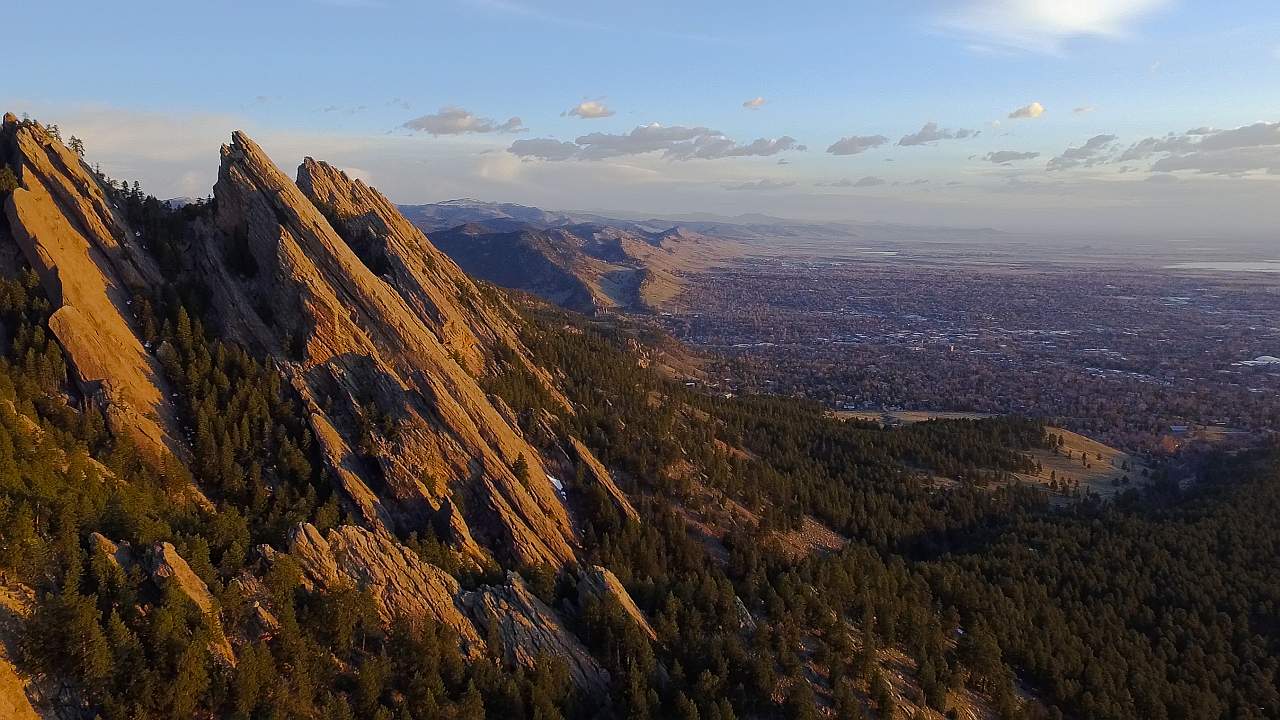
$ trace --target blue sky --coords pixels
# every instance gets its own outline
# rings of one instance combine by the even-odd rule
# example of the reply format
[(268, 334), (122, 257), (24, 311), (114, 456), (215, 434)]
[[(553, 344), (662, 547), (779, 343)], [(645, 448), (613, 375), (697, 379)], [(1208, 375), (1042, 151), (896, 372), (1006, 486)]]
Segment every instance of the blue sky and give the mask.
[[(26, 3), (8, 9), (7, 53), (22, 69), (0, 77), (5, 105), (78, 133), (107, 172), (140, 180), (157, 195), (206, 195), (216, 169), (216, 147), (237, 127), (249, 130), (286, 169), (306, 153), (335, 161), (404, 203), (469, 196), (566, 208), (651, 212), (769, 212), (800, 217), (989, 225), (1060, 232), (1139, 232), (1152, 229), (1258, 231), (1273, 225), (1280, 158), (1280, 4), (1258, 0), (975, 0), (880, 2), (581, 2), (577, 0), (284, 0), (263, 2)], [(848, 144), (867, 148), (851, 155), (826, 152), (840, 138), (879, 138)], [(898, 142), (936, 122), (917, 145)]]

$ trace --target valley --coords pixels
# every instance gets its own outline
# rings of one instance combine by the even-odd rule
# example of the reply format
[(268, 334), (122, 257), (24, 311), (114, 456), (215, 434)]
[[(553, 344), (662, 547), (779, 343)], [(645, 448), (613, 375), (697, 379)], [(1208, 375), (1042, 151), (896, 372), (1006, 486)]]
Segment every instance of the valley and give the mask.
[(581, 214), (555, 213), (518, 205), (455, 201), (434, 205), (406, 206), (401, 209), (420, 229), (431, 234), (433, 242), (469, 274), (507, 288), (530, 293), (568, 309), (588, 314), (619, 311), (652, 313), (679, 297), (689, 274), (706, 271), (744, 251), (740, 241), (710, 236), (661, 222), (637, 223)]
[(1163, 453), (1197, 438), (1256, 439), (1280, 425), (1280, 366), (1256, 361), (1280, 343), (1280, 296), (1266, 275), (1227, 273), (1190, 275), (1138, 263), (1102, 268), (1026, 257), (1016, 264), (944, 262), (897, 255), (819, 260), (754, 259), (731, 262), (711, 272), (693, 276), (684, 295), (661, 318), (662, 325), (676, 337), (723, 360), (707, 371), (717, 388), (734, 392), (768, 391), (814, 399), (840, 411), (877, 413), (921, 410), (997, 414), (1032, 414), (1131, 452)]

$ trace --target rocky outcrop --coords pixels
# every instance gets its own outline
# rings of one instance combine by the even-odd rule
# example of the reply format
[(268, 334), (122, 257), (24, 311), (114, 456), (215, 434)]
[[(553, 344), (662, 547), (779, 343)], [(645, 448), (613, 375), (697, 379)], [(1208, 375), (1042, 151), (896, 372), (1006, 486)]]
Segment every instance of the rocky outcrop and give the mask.
[(635, 522), (639, 522), (639, 514), (626, 496), (615, 482), (612, 475), (581, 441), (574, 437), (569, 437), (569, 446), (572, 453), (572, 458), (578, 465), (582, 477), (589, 482), (593, 482), (601, 486), (626, 517)]
[(487, 637), (498, 643), (505, 662), (513, 666), (533, 667), (541, 656), (558, 658), (565, 662), (575, 683), (590, 694), (602, 697), (607, 691), (609, 676), (578, 639), (565, 625), (557, 613), (534, 595), (516, 573), (508, 573), (506, 585), (486, 587), (464, 595), (464, 601), (470, 613)]
[(113, 432), (127, 435), (155, 459), (181, 448), (175, 416), (159, 365), (146, 351), (129, 324), (132, 290), (151, 286), (160, 280), (157, 267), (106, 195), (97, 177), (74, 154), (35, 123), (5, 122), (4, 129), (10, 162), (20, 177), (20, 185), (4, 203), (10, 232), (56, 308), (48, 324), (70, 361), (82, 391), (100, 405)]
[(125, 573), (133, 566), (135, 560), (131, 548), (127, 542), (116, 543), (97, 532), (92, 532), (89, 538), (92, 548), (108, 560), (111, 565)]
[(617, 577), (606, 568), (592, 565), (583, 569), (578, 582), (579, 605), (591, 599), (596, 601), (616, 604), (651, 640), (657, 640), (657, 634)]
[(482, 651), (484, 644), (460, 603), (461, 589), (457, 581), (442, 570), (418, 558), (413, 552), (389, 538), (358, 527), (344, 526), (331, 530), (324, 536), (311, 524), (295, 527), (290, 536), (290, 552), (304, 572), (304, 581), (310, 589), (332, 590), (345, 585), (369, 591), (377, 604), (380, 616), (387, 623), (398, 617), (417, 619), (427, 618), (448, 626), (457, 632), (463, 651), (472, 656)]
[[(309, 524), (292, 531), (289, 551), (314, 592), (353, 586), (370, 592), (385, 623), (399, 617), (430, 618), (453, 628), (469, 656), (491, 651), (513, 666), (530, 667), (545, 655), (564, 659), (575, 682), (592, 694), (605, 694), (609, 677), (553, 609), (533, 595), (515, 573), (505, 583), (470, 591), (396, 540), (412, 532), (435, 532), (474, 566), (572, 566), (579, 545), (562, 484), (548, 472), (601, 486), (629, 519), (639, 517), (606, 468), (548, 412), (536, 435), (549, 460), (523, 436), (520, 414), (483, 390), (480, 377), (514, 368), (537, 380), (566, 414), (574, 411), (520, 341), (521, 320), (502, 294), (474, 282), (374, 189), (321, 162), (304, 161), (296, 182), (283, 175), (252, 140), (237, 132), (223, 149), (214, 201), (184, 228), (192, 251), (183, 270), (207, 288), (208, 327), (270, 359), (292, 387), (309, 423), (315, 448), (359, 523), (321, 533)], [(135, 291), (156, 291), (166, 282), (93, 173), (36, 124), (6, 121), (2, 160), (17, 167), (22, 185), (5, 200), (8, 258), (31, 263), (56, 308), (49, 326), (66, 351), (85, 395), (102, 404), (114, 432), (129, 435), (160, 459), (186, 456), (173, 406), (156, 360), (139, 341), (128, 307)], [(94, 534), (90, 545), (122, 571), (146, 572), (152, 588), (184, 596), (207, 617), (214, 632), (213, 650), (227, 665), (236, 662), (215, 597), (171, 543), (136, 548)], [(236, 625), (227, 629), (236, 642), (273, 635), (281, 624), (260, 581), (247, 572), (231, 581), (254, 611), (234, 614)], [(602, 568), (588, 569), (581, 593), (616, 600), (652, 637), (652, 629), (616, 579)]]
[(234, 666), (237, 660), (222, 629), (218, 608), (208, 587), (193, 571), (171, 543), (161, 542), (151, 546), (147, 559), (147, 567), (153, 581), (161, 588), (172, 588), (187, 598), (198, 607), (208, 620), (214, 636), (209, 648), (227, 665)]
[(34, 593), (30, 589), (4, 577), (0, 577), (0, 718), (7, 720), (38, 720), (55, 717), (48, 707), (41, 707), (47, 712), (39, 712), (32, 700), (39, 701), (47, 688), (38, 687), (31, 677), (19, 671), (14, 662), (24, 621), (28, 618)]
[[(474, 657), (487, 651), (499, 655), (509, 666), (531, 668), (544, 656), (564, 659), (576, 684), (591, 693), (604, 693), (609, 677), (555, 611), (531, 593), (517, 573), (508, 573), (506, 584), (465, 592), (456, 580), (389, 537), (354, 526), (340, 526), (323, 535), (308, 523), (291, 531), (289, 553), (303, 571), (304, 588), (317, 593), (348, 587), (370, 591), (383, 621), (388, 623), (398, 617), (431, 619), (455, 630), (464, 653)], [(615, 578), (601, 580), (608, 593), (620, 592), (632, 609), (636, 608)], [(267, 547), (263, 550), (269, 559), (276, 554)]]
[[(476, 365), (485, 339), (479, 325), (500, 320), (488, 309), (472, 318), (460, 308), (484, 303), (453, 264), (412, 265), (415, 244), (426, 241), (370, 189), (345, 181), (314, 162), (304, 168), (305, 184), (335, 220), (346, 214), (356, 230), (373, 232), (406, 286), (400, 289), (370, 270), (309, 197), (275, 167), (259, 147), (240, 132), (224, 150), (215, 193), (217, 243), (204, 247), (203, 265), (233, 264), (240, 271), (207, 273), (221, 283), (212, 293), (225, 316), (256, 308), (260, 318), (227, 324), (277, 357), (291, 361), (285, 368), (308, 403), (315, 434), (343, 442), (326, 442), (326, 461), (339, 477), (359, 477), (368, 491), (347, 489), (371, 525), (393, 531), (414, 531), (435, 520), (446, 505), (461, 505), (468, 536), (523, 563), (560, 565), (572, 559), (576, 538), (565, 507), (546, 480), (538, 454), (488, 400), (468, 366)], [(522, 455), (531, 471), (519, 479), (511, 468)], [(466, 502), (450, 502), (459, 494)]]
[(361, 259), (376, 274), (386, 278), (438, 338), (439, 342), (474, 374), (483, 372), (501, 346), (519, 356), (533, 370), (516, 335), (514, 313), (501, 298), (491, 295), (482, 298), (480, 289), (453, 261), (430, 242), (419, 229), (410, 223), (381, 193), (328, 164), (307, 157), (298, 169), (297, 186), (324, 214)]
[(14, 666), (6, 656), (0, 656), (0, 717), (10, 720), (41, 720), (25, 691), (25, 684)]
[[(213, 213), (186, 228), (192, 251), (187, 269), (208, 290), (212, 327), (274, 360), (300, 396), (324, 460), (350, 506), (369, 527), (400, 535), (432, 527), (446, 531), (450, 545), (475, 566), (491, 565), (494, 554), (518, 564), (561, 566), (573, 560), (578, 541), (563, 497), (551, 486), (543, 459), (519, 431), (515, 413), (501, 411), (481, 387), (478, 377), (514, 366), (541, 382), (548, 395), (573, 412), (548, 375), (532, 361), (519, 339), (520, 318), (501, 296), (473, 282), (377, 191), (326, 164), (308, 159), (299, 170), (297, 183), (284, 176), (253, 141), (238, 132), (223, 149)], [(155, 291), (163, 282), (157, 267), (96, 176), (74, 154), (35, 123), (7, 122), (2, 153), (19, 174), (21, 186), (6, 199), (7, 226), (22, 256), (36, 269), (56, 308), (49, 327), (65, 349), (84, 393), (100, 402), (114, 432), (127, 435), (160, 459), (170, 452), (186, 457), (175, 411), (158, 363), (137, 338), (128, 306), (136, 290)], [(578, 445), (576, 462), (605, 485), (629, 516), (635, 513), (586, 449)]]
[(152, 577), (161, 588), (172, 587), (189, 599), (207, 616), (216, 616), (217, 610), (213, 597), (204, 581), (197, 576), (171, 543), (162, 542), (154, 545), (151, 549), (148, 560), (148, 568)]
[(206, 583), (198, 577), (170, 542), (157, 542), (144, 552), (138, 552), (127, 542), (116, 543), (99, 533), (95, 532), (90, 534), (91, 547), (117, 569), (126, 574), (135, 566), (141, 563), (155, 587), (161, 590), (171, 589), (191, 601), (206, 618), (213, 633), (209, 649), (228, 666), (236, 665), (236, 658), (222, 627), (219, 608)]
[(752, 632), (756, 629), (757, 624), (752, 614), (743, 601), (740, 596), (734, 595), (734, 607), (735, 613), (738, 619), (739, 628), (748, 632)]

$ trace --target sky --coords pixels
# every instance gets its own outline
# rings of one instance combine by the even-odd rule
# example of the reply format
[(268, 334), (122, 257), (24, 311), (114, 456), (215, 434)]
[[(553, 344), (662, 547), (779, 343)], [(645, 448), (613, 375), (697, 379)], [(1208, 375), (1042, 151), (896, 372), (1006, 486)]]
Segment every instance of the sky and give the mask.
[(1053, 235), (1204, 237), (1273, 235), (1280, 213), (1280, 7), (1274, 0), (796, 0), (783, 4), (751, 0), (647, 0), (279, 0), (134, 2), (17, 2), (5, 9), (7, 69), (0, 76), (0, 105), (83, 138), (89, 161), (162, 197), (208, 195), (216, 176), (219, 147), (235, 128), (248, 131), (289, 174), (304, 155), (330, 161), (403, 203), (434, 202), (458, 197), (625, 214), (764, 213), (800, 219), (988, 227)]

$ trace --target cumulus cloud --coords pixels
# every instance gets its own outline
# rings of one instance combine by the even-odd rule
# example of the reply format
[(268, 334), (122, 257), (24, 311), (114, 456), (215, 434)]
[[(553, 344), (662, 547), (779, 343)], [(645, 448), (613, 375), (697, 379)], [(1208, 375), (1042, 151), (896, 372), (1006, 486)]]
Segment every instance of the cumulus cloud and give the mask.
[(509, 147), (508, 152), (521, 158), (538, 159), (557, 161), (569, 160), (580, 150), (576, 144), (569, 142), (564, 142), (549, 138), (518, 139)]
[(1070, 169), (1080, 167), (1091, 167), (1108, 161), (1111, 157), (1117, 136), (1106, 134), (1100, 134), (1090, 138), (1084, 145), (1066, 149), (1062, 154), (1051, 159), (1046, 168), (1051, 171)]
[(1045, 111), (1044, 107), (1040, 102), (1036, 101), (1011, 111), (1008, 115), (1009, 119), (1033, 119), (1041, 117)]
[(769, 179), (762, 179), (760, 180), (722, 185), (723, 189), (731, 191), (766, 191), (783, 189), (796, 185), (791, 181), (784, 181)]
[(887, 184), (886, 180), (880, 177), (872, 176), (865, 176), (855, 181), (847, 178), (825, 183), (817, 183), (816, 186), (820, 187), (843, 188), (862, 188), (879, 186)]
[(564, 115), (576, 117), (583, 119), (593, 119), (606, 118), (615, 115), (615, 111), (607, 107), (602, 101), (592, 100), (586, 100), (565, 112)]
[(615, 134), (597, 132), (581, 136), (572, 143), (550, 140), (538, 141), (516, 141), (508, 151), (521, 157), (556, 161), (573, 159), (598, 160), (660, 152), (665, 159), (673, 160), (714, 159), (755, 156), (766, 157), (789, 151), (802, 151), (807, 148), (788, 135), (773, 139), (759, 138), (743, 146), (719, 131), (704, 127), (664, 126), (655, 123), (638, 127), (627, 133)]
[(902, 137), (897, 144), (901, 146), (915, 146), (928, 144), (942, 140), (963, 139), (977, 136), (980, 131), (965, 129), (952, 130), (940, 128), (936, 122), (928, 122), (919, 131)]
[(447, 135), (457, 135), (473, 133), (507, 133), (522, 132), (526, 130), (519, 117), (512, 117), (500, 123), (495, 120), (480, 117), (462, 108), (454, 106), (444, 106), (437, 113), (424, 115), (405, 122), (402, 127), (412, 130), (429, 133), (434, 136)]
[(1122, 161), (1138, 161), (1155, 160), (1150, 169), (1158, 173), (1185, 170), (1206, 174), (1237, 175), (1255, 171), (1264, 171), (1270, 174), (1280, 174), (1280, 122), (1260, 122), (1232, 129), (1218, 130), (1206, 127), (1195, 128), (1179, 134), (1145, 138), (1130, 146), (1121, 156)]
[(885, 145), (890, 139), (882, 135), (872, 135), (870, 136), (852, 136), (844, 137), (834, 143), (827, 148), (826, 152), (835, 155), (853, 155), (862, 153), (867, 150)]
[(941, 26), (980, 42), (1006, 48), (1058, 54), (1066, 41), (1087, 37), (1120, 38), (1127, 36), (1137, 22), (1169, 4), (1172, 0), (1080, 0), (1073, 2), (1061, 0), (961, 0), (955, 8), (938, 19)]
[(761, 96), (757, 96), (742, 103), (742, 106), (747, 109), (756, 110), (766, 104), (766, 99)]
[(1008, 150), (988, 152), (982, 159), (996, 164), (1009, 164), (1016, 161), (1035, 159), (1041, 155), (1037, 152), (1024, 152)]

